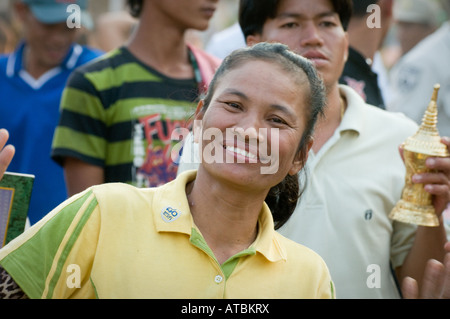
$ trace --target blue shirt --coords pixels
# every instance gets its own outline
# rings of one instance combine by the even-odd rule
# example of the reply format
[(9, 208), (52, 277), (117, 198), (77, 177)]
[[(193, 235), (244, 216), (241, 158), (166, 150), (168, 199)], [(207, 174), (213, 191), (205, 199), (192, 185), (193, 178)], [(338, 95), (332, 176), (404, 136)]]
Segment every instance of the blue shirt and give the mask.
[(62, 167), (55, 163), (50, 156), (51, 146), (54, 132), (59, 120), (59, 107), (61, 95), (70, 74), (75, 68), (101, 55), (102, 52), (74, 44), (61, 64), (42, 75), (39, 79), (35, 79), (24, 70), (23, 59), (25, 44), (21, 43), (15, 52), (9, 55), (0, 55), (0, 128), (6, 128), (10, 134), (9, 143), (15, 145), (16, 153), (7, 171), (36, 175), (28, 215), (31, 224), (35, 223), (50, 211), (67, 198), (67, 194)]

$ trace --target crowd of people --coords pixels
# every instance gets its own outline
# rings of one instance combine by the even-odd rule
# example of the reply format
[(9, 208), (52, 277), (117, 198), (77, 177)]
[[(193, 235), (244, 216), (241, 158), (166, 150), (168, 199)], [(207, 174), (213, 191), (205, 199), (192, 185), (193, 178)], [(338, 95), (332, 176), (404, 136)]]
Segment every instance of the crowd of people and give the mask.
[[(441, 224), (434, 228), (390, 220), (389, 214), (401, 196), (406, 177), (401, 144), (418, 130), (435, 83), (439, 83), (438, 124), (442, 143), (450, 149), (450, 66), (444, 57), (449, 56), (449, 15), (431, 16), (425, 12), (450, 12), (450, 1), (336, 0), (240, 0), (236, 23), (202, 47), (189, 41), (191, 30), (206, 31), (220, 0), (127, 0), (131, 19), (120, 18), (121, 33), (105, 51), (76, 43), (77, 29), (67, 28), (67, 3), (54, 0), (16, 0), (13, 6), (25, 33), (16, 50), (0, 58), (0, 91), (4, 98), (0, 104), (0, 177), (7, 170), (36, 175), (28, 218), (31, 227), (0, 251), (0, 297), (9, 298), (450, 298), (450, 247), (446, 216), (450, 199), (450, 157), (430, 158), (426, 164), (431, 172), (415, 175), (412, 182), (422, 184), (433, 197), (433, 205)], [(397, 30), (402, 50), (395, 65), (386, 71), (380, 51), (393, 30)], [(77, 286), (68, 286), (66, 267), (76, 264), (82, 270)], [(422, 38), (403, 40), (405, 23), (427, 31), (413, 33)], [(77, 0), (85, 26), (89, 28), (88, 1)], [(272, 150), (268, 164), (256, 144)], [(260, 172), (276, 161), (278, 169), (269, 175)], [(204, 135), (214, 129), (226, 138), (211, 139)], [(204, 156), (213, 149), (214, 162)], [(181, 276), (168, 280), (172, 273)]]

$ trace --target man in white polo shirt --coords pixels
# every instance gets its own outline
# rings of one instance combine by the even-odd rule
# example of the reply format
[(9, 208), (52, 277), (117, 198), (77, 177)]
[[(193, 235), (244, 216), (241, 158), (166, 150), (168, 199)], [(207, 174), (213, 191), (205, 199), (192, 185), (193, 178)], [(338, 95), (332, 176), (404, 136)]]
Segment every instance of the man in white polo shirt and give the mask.
[[(399, 145), (416, 132), (418, 125), (401, 114), (390, 113), (365, 103), (351, 87), (337, 84), (348, 53), (348, 38), (345, 29), (351, 14), (350, 1), (342, 0), (283, 0), (262, 3), (256, 0), (241, 0), (240, 23), (249, 45), (263, 41), (277, 41), (288, 45), (294, 51), (312, 60), (323, 77), (327, 90), (328, 105), (323, 120), (319, 121), (315, 131), (314, 143), (307, 162), (307, 186), (293, 215), (279, 231), (284, 235), (315, 250), (326, 261), (336, 287), (337, 298), (399, 298), (401, 294), (396, 284), (396, 277), (399, 281), (408, 276), (417, 279), (420, 283), (426, 263), (431, 258), (443, 260), (446, 235), (443, 223), (438, 227), (419, 227), (390, 220), (387, 216), (400, 198), (404, 182), (405, 168), (398, 150)], [(435, 168), (442, 170), (442, 185), (446, 192), (434, 193), (441, 200), (437, 209), (441, 214), (449, 198), (448, 194), (450, 159), (446, 157)], [(192, 155), (189, 150), (193, 145), (188, 142), (184, 150), (179, 170), (194, 167), (189, 163)], [(421, 182), (427, 184), (432, 181), (424, 177)], [(435, 192), (438, 186), (426, 185)]]
[[(392, 98), (387, 107), (388, 111), (402, 112), (415, 121), (420, 124), (427, 105), (428, 100), (431, 95), (433, 84), (440, 83), (439, 97), (437, 101), (438, 113), (438, 121), (437, 125), (440, 134), (446, 136), (450, 136), (450, 64), (449, 60), (450, 54), (450, 19), (445, 22), (433, 33), (422, 40), (413, 48), (399, 60), (392, 70), (390, 75), (391, 79), (391, 88)], [(448, 1), (449, 12), (450, 15), (450, 2)]]

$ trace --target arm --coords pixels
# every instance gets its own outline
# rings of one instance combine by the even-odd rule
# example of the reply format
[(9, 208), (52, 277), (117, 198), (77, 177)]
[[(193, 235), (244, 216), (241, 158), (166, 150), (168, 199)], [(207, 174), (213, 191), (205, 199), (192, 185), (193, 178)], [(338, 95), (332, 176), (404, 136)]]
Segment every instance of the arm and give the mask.
[[(434, 169), (438, 172), (417, 175), (413, 177), (413, 182), (425, 184), (425, 188), (429, 193), (433, 195), (433, 204), (441, 224), (437, 227), (429, 227), (419, 226), (415, 238), (413, 245), (404, 262), (401, 268), (397, 268), (397, 274), (401, 283), (405, 277), (411, 277), (416, 280), (420, 289), (422, 282), (427, 262), (432, 259), (442, 262), (446, 253), (443, 248), (447, 240), (442, 214), (450, 200), (450, 157), (445, 158), (434, 158), (434, 161), (427, 160), (427, 167)], [(442, 138), (442, 142), (450, 148), (450, 138)]]
[(64, 168), (66, 186), (69, 197), (91, 186), (99, 184), (104, 182), (104, 170), (103, 166), (106, 156), (105, 152), (107, 140), (106, 112), (94, 84), (87, 78), (81, 68), (75, 70), (71, 75), (65, 88), (61, 100), (61, 112), (59, 124), (56, 128), (53, 139), (51, 157)]
[(14, 155), (15, 151), (14, 146), (10, 145), (5, 146), (6, 143), (9, 137), (9, 132), (4, 129), (0, 129), (0, 179), (1, 179), (8, 166), (12, 159)]
[(402, 285), (402, 291), (405, 299), (415, 299), (419, 298), (426, 299), (435, 299), (439, 298), (446, 299), (450, 299), (450, 243), (446, 243), (445, 247), (444, 247), (447, 252), (443, 264), (435, 260), (429, 260), (427, 264), (423, 278), (422, 287), (420, 291), (416, 280), (410, 277), (405, 278)]
[(68, 194), (70, 196), (74, 195), (82, 191), (91, 186), (100, 184), (104, 182), (104, 170), (102, 167), (89, 164), (78, 159), (70, 157), (67, 157), (64, 163), (64, 171), (66, 183)]

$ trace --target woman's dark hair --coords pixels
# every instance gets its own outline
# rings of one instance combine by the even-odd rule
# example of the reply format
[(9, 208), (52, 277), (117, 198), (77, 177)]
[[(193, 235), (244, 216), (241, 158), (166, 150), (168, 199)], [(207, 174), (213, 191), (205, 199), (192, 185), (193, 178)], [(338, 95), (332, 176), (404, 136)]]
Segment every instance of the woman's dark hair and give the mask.
[[(303, 165), (306, 159), (308, 143), (312, 137), (315, 124), (319, 115), (322, 115), (326, 100), (325, 93), (325, 88), (312, 63), (305, 58), (290, 51), (286, 45), (275, 43), (266, 43), (262, 42), (250, 47), (236, 50), (226, 57), (216, 72), (209, 86), (209, 89), (204, 100), (203, 113), (208, 108), (218, 82), (227, 72), (240, 66), (247, 61), (261, 60), (276, 63), (284, 69), (292, 74), (293, 78), (299, 79), (299, 81), (304, 82), (306, 76), (309, 86), (309, 96), (305, 96), (306, 103), (309, 107), (306, 111), (306, 126), (297, 151), (302, 155)], [(275, 229), (280, 228), (291, 216), (296, 206), (301, 193), (298, 174), (293, 175), (287, 175), (284, 180), (277, 185), (271, 188), (265, 200), (271, 210), (275, 225)]]
[(127, 4), (129, 8), (130, 13), (133, 17), (137, 18), (140, 16), (142, 9), (143, 4), (143, 0), (127, 0)]
[[(261, 34), (266, 20), (275, 18), (280, 0), (240, 0), (238, 21), (246, 39), (248, 35)], [(347, 30), (348, 24), (352, 14), (352, 0), (330, 0), (335, 12), (339, 15), (340, 20), (344, 30)]]

